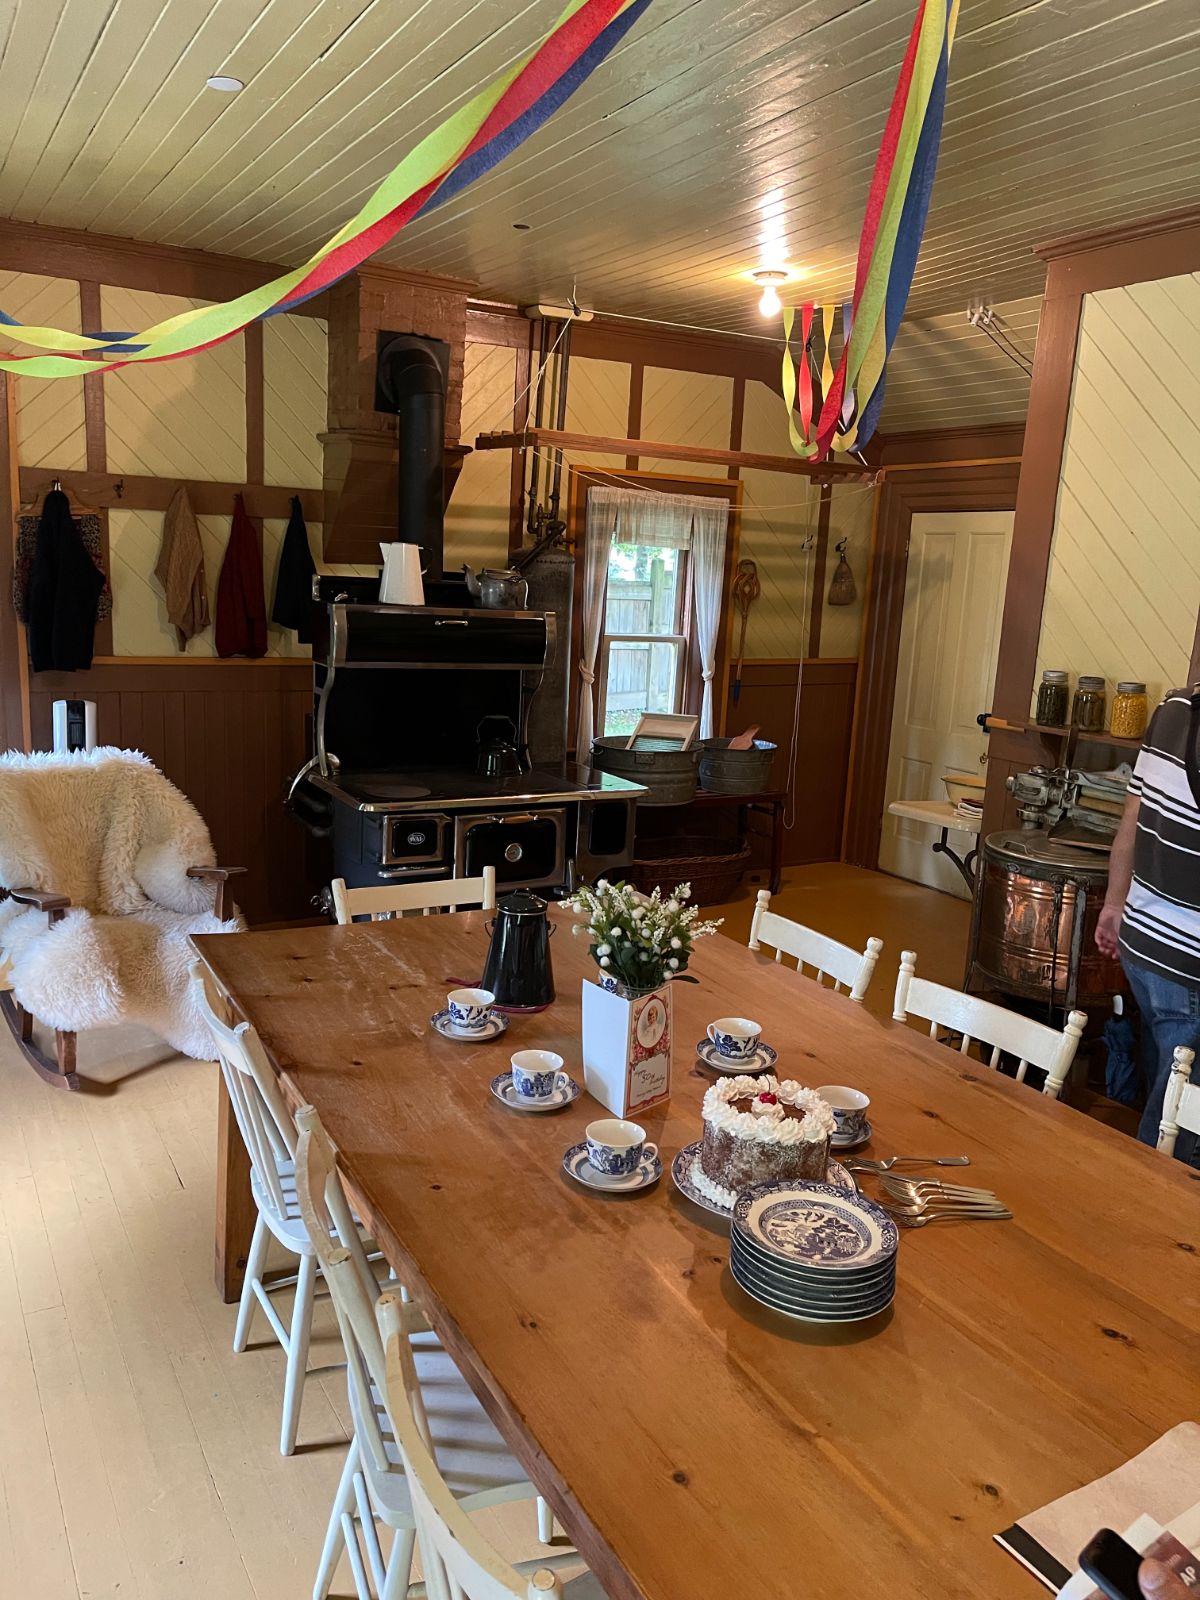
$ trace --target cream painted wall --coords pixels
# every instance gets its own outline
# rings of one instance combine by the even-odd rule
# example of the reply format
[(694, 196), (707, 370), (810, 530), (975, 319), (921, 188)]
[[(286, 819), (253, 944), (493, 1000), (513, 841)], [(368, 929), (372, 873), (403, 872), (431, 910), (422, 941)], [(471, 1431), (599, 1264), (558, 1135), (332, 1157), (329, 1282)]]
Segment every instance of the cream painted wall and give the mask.
[[(242, 339), (236, 338), (186, 359), (123, 368), (104, 377), (108, 468), (114, 473), (245, 482), (246, 468), (245, 363)], [(129, 330), (145, 327), (207, 302), (137, 290), (103, 286), (100, 294), (105, 328)]]
[(1145, 679), (1152, 698), (1186, 681), (1200, 596), (1200, 539), (1197, 534), (1200, 493), (1200, 273), (1105, 291), (1085, 296), (1039, 648), (1038, 678), (1044, 666), (1105, 675), (1111, 692), (1118, 678)]
[[(733, 384), (732, 378), (679, 370), (648, 367), (644, 370), (640, 438), (652, 441), (725, 449), (730, 449)], [(640, 471), (682, 474), (693, 477), (726, 478), (728, 469), (716, 463), (688, 462), (639, 456)]]
[[(839, 482), (833, 486), (830, 510), (829, 533), (819, 651), (821, 658), (857, 657), (860, 649), (876, 490), (871, 485)], [(836, 544), (843, 538), (847, 539), (846, 557), (855, 580), (856, 598), (849, 606), (830, 606), (827, 595), (837, 566)]]
[(264, 410), (264, 477), (267, 484), (320, 489), (323, 479), (322, 447), (318, 438), (327, 428), (328, 326), (322, 319), (285, 315), (266, 319), (263, 326)]
[[(19, 463), (28, 466), (54, 465), (72, 471), (86, 468), (83, 380), (59, 379), (52, 381), (18, 377), (15, 381), (16, 421)], [(7, 314), (30, 326), (60, 327), (72, 331), (81, 330), (78, 283), (19, 272), (0, 272), (0, 306)], [(32, 354), (32, 347), (13, 346)]]
[[(457, 570), (465, 561), (474, 567), (507, 565), (510, 496), (511, 454), (508, 450), (474, 451), (466, 457), (445, 514), (445, 570)], [(517, 353), (513, 348), (474, 343), (466, 346), (461, 427), (461, 440), (472, 447), (479, 432), (500, 430), (511, 425)]]

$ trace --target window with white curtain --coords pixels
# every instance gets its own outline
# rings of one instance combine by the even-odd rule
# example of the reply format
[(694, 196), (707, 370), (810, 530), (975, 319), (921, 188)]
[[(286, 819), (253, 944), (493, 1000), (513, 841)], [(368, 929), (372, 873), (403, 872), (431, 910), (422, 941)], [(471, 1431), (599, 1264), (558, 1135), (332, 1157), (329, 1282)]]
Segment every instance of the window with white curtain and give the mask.
[(688, 640), (688, 552), (673, 546), (613, 541), (609, 554), (604, 623), (600, 645), (597, 726), (604, 735), (631, 734), (642, 712), (678, 712), (682, 707), (686, 683)]
[[(595, 733), (611, 737), (631, 733), (642, 712), (675, 712), (699, 703), (701, 738), (711, 735), (714, 721), (714, 683), (729, 504), (723, 496), (693, 497), (663, 493), (631, 482), (615, 486), (597, 485), (587, 490), (578, 663), (580, 686), (576, 749), (588, 752)], [(699, 681), (689, 687), (686, 676), (691, 668)]]

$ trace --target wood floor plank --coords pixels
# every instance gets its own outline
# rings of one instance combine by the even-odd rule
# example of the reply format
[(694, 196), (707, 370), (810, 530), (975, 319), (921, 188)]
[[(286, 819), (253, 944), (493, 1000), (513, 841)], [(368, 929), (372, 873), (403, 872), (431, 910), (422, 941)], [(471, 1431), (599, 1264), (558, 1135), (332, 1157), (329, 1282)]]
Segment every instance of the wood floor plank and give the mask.
[(0, 1240), (0, 1369), (4, 1374), (4, 1393), (0, 1411), (0, 1478), (7, 1518), (8, 1546), (4, 1571), (13, 1595), (36, 1595), (39, 1600), (80, 1600), (42, 1412), (17, 1281), (17, 1271), (8, 1231)]

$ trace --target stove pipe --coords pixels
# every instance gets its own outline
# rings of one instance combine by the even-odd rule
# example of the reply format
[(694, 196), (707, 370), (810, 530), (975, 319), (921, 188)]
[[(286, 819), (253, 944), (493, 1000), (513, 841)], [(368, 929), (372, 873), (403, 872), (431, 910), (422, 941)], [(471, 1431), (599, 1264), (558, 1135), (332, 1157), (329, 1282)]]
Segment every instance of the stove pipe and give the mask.
[(438, 351), (439, 342), (399, 333), (380, 345), (376, 369), (376, 410), (394, 412), (398, 419), (397, 541), (420, 545), (422, 571), (427, 580), (440, 580), (443, 570), (445, 375)]

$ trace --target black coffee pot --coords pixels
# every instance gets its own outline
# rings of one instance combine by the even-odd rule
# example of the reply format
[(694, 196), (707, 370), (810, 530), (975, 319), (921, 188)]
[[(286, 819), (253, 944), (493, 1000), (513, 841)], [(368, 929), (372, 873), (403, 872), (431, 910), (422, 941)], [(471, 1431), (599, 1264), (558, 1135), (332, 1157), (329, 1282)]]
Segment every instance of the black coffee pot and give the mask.
[(498, 900), (494, 921), (490, 924), (491, 940), (481, 986), (493, 993), (500, 1007), (537, 1010), (550, 1004), (555, 996), (549, 940), (553, 929), (547, 917), (547, 903), (528, 891), (518, 890)]

